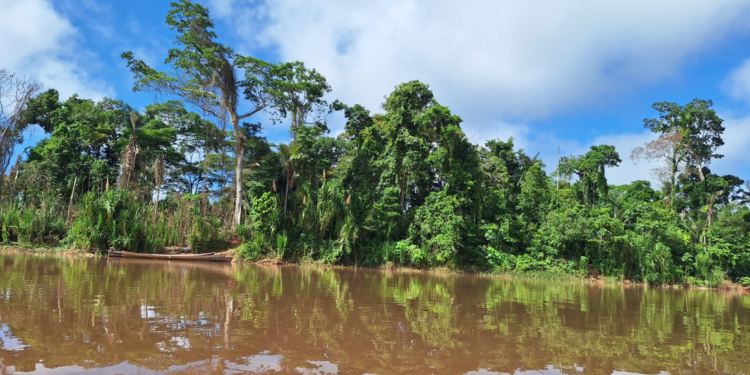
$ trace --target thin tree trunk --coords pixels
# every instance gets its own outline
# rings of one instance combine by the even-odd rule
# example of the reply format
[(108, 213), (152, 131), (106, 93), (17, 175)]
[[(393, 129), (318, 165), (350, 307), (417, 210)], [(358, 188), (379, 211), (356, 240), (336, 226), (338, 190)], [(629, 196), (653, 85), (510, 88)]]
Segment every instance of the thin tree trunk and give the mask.
[(289, 177), (289, 173), (287, 170), (286, 177), (285, 192), (284, 211), (284, 219), (286, 219), (287, 205), (288, 200), (289, 184), (290, 179)]
[(201, 214), (204, 215), (206, 214), (207, 204), (207, 190), (206, 192), (207, 186), (207, 181), (206, 177), (204, 177), (202, 186), (201, 195), (201, 200), (200, 204), (201, 210)]
[(703, 163), (699, 162), (697, 164), (699, 175), (699, 179), (700, 177), (701, 182), (705, 182), (705, 176), (702, 170), (702, 164)]
[(245, 151), (244, 138), (239, 127), (237, 116), (232, 116), (232, 121), (236, 136), (236, 149), (235, 154), (237, 161), (236, 160), (235, 179), (235, 206), (233, 222), (233, 228), (235, 228), (241, 223), (242, 203), (242, 191), (243, 171), (244, 153)]
[[(707, 235), (711, 229), (712, 218), (713, 214), (712, 210), (713, 202), (713, 196), (709, 195), (707, 199), (707, 219), (706, 226), (703, 231), (703, 245), (707, 250)], [(706, 192), (706, 185), (705, 176), (702, 170), (702, 163), (700, 159), (696, 161), (697, 166), (700, 180), (703, 186), (703, 191)]]
[(160, 198), (160, 186), (161, 185), (157, 186), (157, 194), (156, 199), (154, 203), (154, 222), (156, 221), (158, 210), (158, 205)]
[(77, 176), (75, 176), (73, 185), (69, 201), (69, 206), (68, 206), (66, 222), (68, 224), (70, 223), (71, 211), (71, 207), (72, 209), (74, 195), (77, 183)]
[[(199, 176), (199, 181), (203, 180), (202, 181), (201, 194), (201, 203), (200, 201), (201, 214), (204, 215), (206, 214), (207, 204), (207, 179), (208, 175), (207, 168), (207, 159), (209, 155), (208, 150), (207, 143), (204, 148), (205, 149), (203, 161), (201, 165), (201, 170)], [(196, 193), (198, 192), (196, 186)]]
[(670, 198), (670, 207), (671, 211), (676, 213), (675, 201), (676, 197), (676, 176), (678, 168), (678, 164), (677, 163), (676, 158), (673, 157), (671, 161), (672, 166), (671, 171), (671, 175)]

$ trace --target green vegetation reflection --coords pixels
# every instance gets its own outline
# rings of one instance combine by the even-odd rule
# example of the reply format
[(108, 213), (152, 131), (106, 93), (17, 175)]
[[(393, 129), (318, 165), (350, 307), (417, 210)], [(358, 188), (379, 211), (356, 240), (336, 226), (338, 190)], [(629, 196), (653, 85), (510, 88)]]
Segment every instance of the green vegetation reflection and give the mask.
[(466, 373), (480, 368), (510, 373), (518, 369), (546, 369), (548, 365), (564, 372), (577, 366), (585, 369), (585, 374), (611, 374), (615, 369), (637, 373), (742, 373), (750, 364), (744, 354), (750, 347), (750, 296), (706, 291), (681, 291), (571, 282), (548, 282), (482, 277), (326, 269), (315, 267), (242, 267), (212, 264), (110, 260), (29, 256), (0, 256), (0, 314), (3, 326), (0, 351), (3, 365), (29, 372), (42, 358), (47, 369), (76, 365), (91, 368), (113, 366), (126, 362), (139, 368), (165, 372), (209, 362), (216, 373), (250, 361), (247, 356), (272, 356), (282, 372), (323, 360), (337, 365), (341, 373), (415, 374), (435, 369), (449, 373)]

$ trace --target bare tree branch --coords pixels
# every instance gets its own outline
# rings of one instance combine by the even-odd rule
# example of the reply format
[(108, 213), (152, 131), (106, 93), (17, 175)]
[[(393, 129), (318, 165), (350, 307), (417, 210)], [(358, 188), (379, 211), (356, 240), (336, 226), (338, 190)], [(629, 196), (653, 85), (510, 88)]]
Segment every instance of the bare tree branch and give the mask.
[(10, 164), (15, 145), (21, 140), (21, 135), (27, 124), (23, 123), (22, 119), (28, 103), (42, 88), (42, 84), (30, 78), (20, 77), (3, 69), (0, 69), (0, 175), (4, 176)]

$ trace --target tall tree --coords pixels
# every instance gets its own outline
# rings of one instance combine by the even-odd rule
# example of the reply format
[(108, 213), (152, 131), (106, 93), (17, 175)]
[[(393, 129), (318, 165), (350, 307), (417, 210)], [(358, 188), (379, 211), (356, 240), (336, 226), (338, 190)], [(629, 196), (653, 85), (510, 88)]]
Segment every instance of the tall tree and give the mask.
[(644, 120), (644, 127), (661, 134), (676, 133), (681, 136), (681, 142), (679, 147), (684, 148), (688, 163), (695, 165), (700, 180), (704, 182), (706, 178), (702, 170), (714, 159), (722, 158), (724, 156), (715, 152), (724, 143), (722, 137), (724, 131), (723, 122), (712, 108), (713, 104), (711, 100), (695, 99), (683, 107), (673, 103), (665, 102), (653, 104), (653, 108), (660, 113), (660, 117)]
[(384, 168), (384, 173), (381, 178), (381, 192), (390, 187), (396, 187), (399, 191), (402, 215), (411, 206), (417, 206), (421, 204), (432, 189), (433, 176), (428, 159), (430, 153), (437, 139), (431, 123), (422, 120), (427, 111), (438, 105), (428, 86), (418, 81), (413, 81), (399, 85), (396, 89), (387, 99), (383, 106), (386, 111), (385, 120), (385, 136), (387, 143), (384, 155), (380, 162)]
[[(691, 188), (692, 194), (698, 194), (707, 207), (713, 207), (716, 198), (714, 192), (719, 191), (723, 193), (723, 188), (717, 188), (715, 183), (708, 183), (706, 172), (712, 160), (724, 157), (717, 153), (717, 149), (724, 144), (722, 136), (725, 129), (722, 125), (723, 121), (712, 108), (712, 100), (695, 99), (684, 106), (673, 103), (665, 102), (653, 104), (653, 108), (660, 113), (659, 117), (644, 120), (644, 127), (661, 134), (678, 134), (680, 138), (679, 142), (675, 147), (675, 152), (683, 153), (688, 169), (688, 173), (697, 175), (701, 188)], [(710, 230), (713, 214), (713, 210), (707, 210), (707, 230)], [(688, 198), (688, 200), (695, 200), (695, 198)]]
[(605, 174), (606, 167), (618, 166), (621, 161), (619, 154), (612, 145), (608, 145), (590, 146), (591, 150), (584, 155), (565, 157), (561, 158), (560, 167), (560, 174), (563, 176), (570, 176), (575, 175), (579, 178), (575, 186), (582, 197), (583, 204), (592, 206), (598, 202), (603, 201), (608, 195), (608, 186)]
[(229, 47), (217, 41), (217, 34), (213, 31), (214, 25), (207, 8), (187, 0), (171, 3), (172, 8), (166, 17), (166, 23), (178, 33), (176, 43), (180, 48), (171, 49), (165, 62), (171, 66), (172, 71), (162, 72), (155, 70), (142, 61), (135, 59), (132, 52), (124, 52), (122, 56), (135, 76), (134, 91), (143, 90), (156, 91), (176, 95), (193, 104), (222, 121), (229, 122), (237, 136), (235, 147), (236, 162), (234, 179), (235, 205), (233, 220), (234, 227), (240, 223), (242, 210), (243, 165), (245, 149), (245, 144), (240, 122), (265, 109), (271, 103), (271, 95), (267, 90), (270, 79), (269, 69), (273, 66), (261, 60), (237, 54)]

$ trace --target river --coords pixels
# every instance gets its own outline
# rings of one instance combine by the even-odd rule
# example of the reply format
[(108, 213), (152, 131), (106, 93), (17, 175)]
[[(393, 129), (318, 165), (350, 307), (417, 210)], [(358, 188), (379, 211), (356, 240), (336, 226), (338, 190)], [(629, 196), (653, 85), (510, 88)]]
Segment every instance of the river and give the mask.
[(712, 291), (667, 289), (463, 275), (451, 275), (310, 267), (264, 267), (201, 263), (181, 263), (120, 259), (0, 255), (0, 374), (377, 374), (515, 374), (520, 375), (543, 374), (750, 374), (750, 295)]

